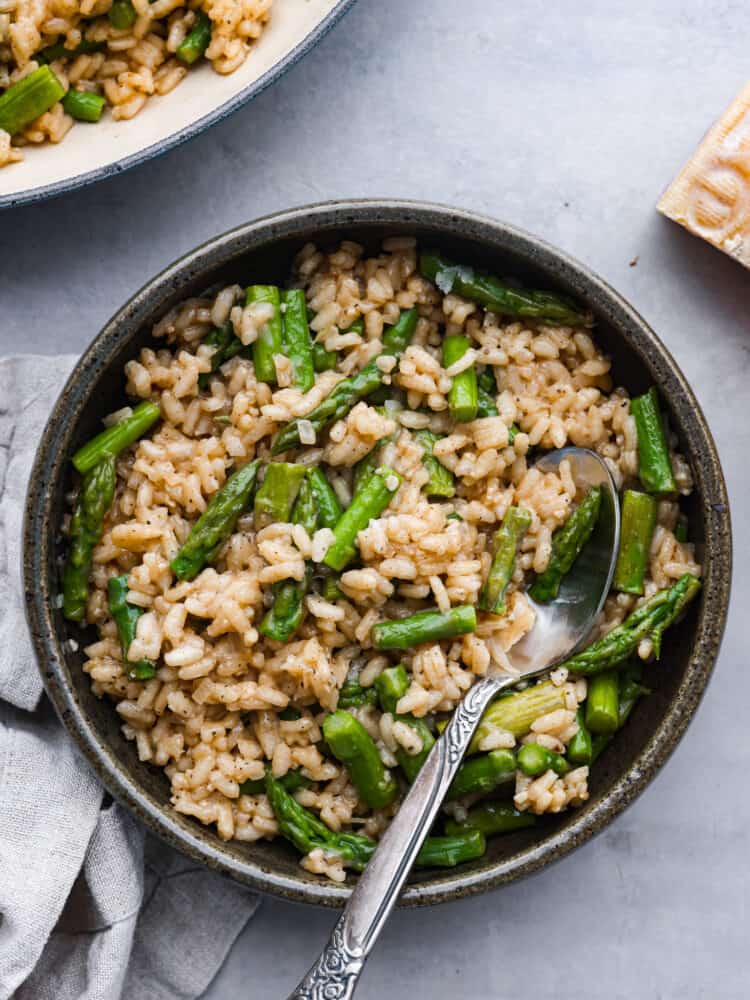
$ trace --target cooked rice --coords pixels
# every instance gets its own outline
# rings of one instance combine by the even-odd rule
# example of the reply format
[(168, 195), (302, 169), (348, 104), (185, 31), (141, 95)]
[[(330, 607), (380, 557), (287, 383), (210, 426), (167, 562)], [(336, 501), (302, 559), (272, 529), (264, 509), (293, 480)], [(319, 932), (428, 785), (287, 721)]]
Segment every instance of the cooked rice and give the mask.
[[(103, 95), (115, 120), (133, 119), (153, 95), (164, 96), (173, 90), (187, 74), (189, 67), (175, 56), (178, 47), (194, 26), (198, 11), (204, 11), (211, 20), (212, 34), (205, 56), (217, 73), (230, 74), (240, 67), (269, 19), (272, 0), (132, 0), (137, 19), (129, 29), (116, 29), (107, 17), (113, 0), (2, 0), (0, 7), (0, 93), (39, 67), (36, 57), (43, 48), (62, 43), (72, 54), (52, 61), (50, 67), (64, 87)], [(58, 102), (13, 138), (0, 128), (0, 167), (22, 160), (21, 146), (60, 142), (75, 123)], [(99, 51), (76, 54), (74, 50), (84, 41), (98, 45)]]
[[(210, 370), (209, 352), (200, 341), (216, 322), (232, 314), (238, 334), (249, 329), (237, 286), (173, 309), (153, 330), (160, 345), (145, 349), (125, 367), (129, 396), (157, 401), (166, 419), (119, 458), (117, 495), (95, 554), (87, 621), (98, 626), (101, 639), (88, 647), (85, 667), (96, 695), (111, 697), (140, 758), (166, 770), (175, 810), (214, 826), (223, 839), (273, 839), (279, 830), (265, 795), (241, 795), (241, 782), (262, 777), (266, 763), (278, 777), (296, 768), (314, 784), (295, 795), (333, 830), (353, 827), (379, 837), (397, 807), (372, 812), (361, 802), (343, 766), (320, 754), (321, 724), (349, 674), (368, 687), (388, 662), (404, 662), (412, 683), (396, 709), (435, 722), (435, 713), (449, 712), (488, 669), (511, 670), (506, 652), (533, 626), (534, 616), (523, 589), (525, 574), (546, 568), (552, 533), (566, 520), (575, 499), (575, 487), (565, 462), (556, 473), (539, 473), (528, 457), (529, 449), (584, 444), (604, 456), (621, 486), (637, 474), (637, 438), (626, 390), (614, 387), (609, 362), (587, 330), (507, 322), (454, 295), (444, 296), (418, 274), (414, 241), (388, 240), (379, 256), (365, 257), (362, 248), (348, 241), (328, 254), (309, 244), (296, 258), (294, 284), (304, 287), (318, 337), (341, 352), (340, 372), (319, 374), (309, 393), (257, 382), (251, 362), (235, 356), (200, 389), (198, 378)], [(341, 574), (342, 599), (332, 602), (311, 591), (306, 598), (307, 616), (297, 635), (286, 645), (263, 638), (256, 629), (278, 580), (303, 578), (305, 559), (320, 563), (333, 537), (327, 528), (309, 536), (289, 523), (254, 529), (252, 514), (243, 515), (218, 558), (191, 582), (176, 582), (168, 563), (231, 469), (257, 457), (269, 459), (271, 437), (286, 420), (309, 413), (346, 371), (356, 370), (380, 350), (383, 328), (416, 303), (420, 317), (415, 337), (393, 377), (411, 406), (396, 422), (362, 401), (320, 440), (304, 445), (299, 460), (322, 462), (341, 497), (351, 495), (351, 467), (381, 439), (396, 434), (382, 458), (404, 478), (388, 509), (357, 536), (361, 565)], [(510, 504), (522, 504), (532, 514), (503, 616), (480, 614), (478, 632), (456, 640), (426, 644), (393, 659), (370, 649), (373, 623), (425, 607), (475, 603), (490, 562), (490, 536)], [(481, 362), (493, 365), (500, 415), (456, 427), (446, 414), (450, 374), (442, 367), (440, 345), (445, 331), (467, 333)], [(700, 573), (692, 545), (675, 540), (677, 504), (662, 501), (649, 564), (646, 596), (687, 572)], [(128, 571), (129, 601), (145, 609), (128, 657), (158, 660), (157, 677), (144, 683), (128, 680), (106, 597), (107, 580)], [(532, 780), (518, 772), (514, 803), (535, 813), (556, 812), (587, 799), (587, 767), (560, 777), (551, 772)], [(576, 731), (575, 711), (586, 695), (586, 682), (557, 669), (550, 676), (565, 692), (565, 707), (536, 719), (526, 738), (562, 752)], [(456, 475), (457, 493), (451, 501), (428, 501), (422, 491), (426, 475), (408, 417), (418, 409), (427, 426), (445, 435), (434, 452)], [(390, 765), (398, 748), (418, 753), (413, 730), (369, 705), (355, 711)], [(303, 859), (304, 868), (339, 881), (345, 876), (340, 861), (317, 850)], [(638, 599), (612, 593), (600, 621), (602, 631), (622, 621)], [(481, 749), (515, 746), (513, 734), (497, 731)], [(341, 339), (339, 333), (362, 315), (365, 335)], [(682, 493), (691, 489), (688, 465), (675, 454)], [(293, 721), (279, 714), (290, 705), (300, 713)], [(521, 430), (509, 445), (508, 426), (515, 421)]]

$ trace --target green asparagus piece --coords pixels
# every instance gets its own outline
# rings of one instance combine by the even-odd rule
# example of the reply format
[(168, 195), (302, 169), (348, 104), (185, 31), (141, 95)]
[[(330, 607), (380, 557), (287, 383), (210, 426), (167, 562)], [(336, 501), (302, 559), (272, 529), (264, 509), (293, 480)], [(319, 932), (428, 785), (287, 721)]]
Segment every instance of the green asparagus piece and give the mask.
[[(312, 346), (314, 371), (321, 372), (335, 369), (338, 362), (338, 356), (336, 352), (327, 350), (322, 342), (315, 341)], [(364, 321), (360, 318), (353, 322), (351, 325), (344, 333), (355, 332), (362, 334), (364, 331)]]
[(281, 292), (283, 319), (283, 345), (284, 353), (291, 361), (293, 373), (293, 384), (303, 392), (307, 392), (314, 385), (315, 379), (311, 339), (307, 319), (307, 314), (304, 290), (299, 289)]
[(353, 472), (353, 482), (352, 480), (353, 494), (355, 495), (361, 490), (381, 464), (379, 458), (381, 451), (381, 443), (377, 442), (371, 451), (356, 463)]
[[(382, 385), (382, 373), (373, 358), (360, 372), (337, 383), (330, 395), (304, 417), (318, 433), (337, 420), (342, 419), (356, 403), (372, 394)], [(383, 338), (383, 353), (398, 356), (403, 352), (413, 336), (418, 321), (418, 310), (414, 308), (401, 313), (398, 322), (387, 330)], [(273, 454), (279, 454), (299, 445), (299, 421), (295, 420), (285, 426), (278, 435), (272, 450)]]
[(326, 350), (322, 343), (317, 341), (312, 343), (312, 353), (313, 367), (315, 372), (322, 372), (334, 370), (338, 362), (338, 356), (336, 352)]
[(289, 522), (292, 509), (306, 473), (306, 466), (277, 462), (267, 465), (264, 480), (256, 494), (254, 504), (255, 524), (259, 527), (272, 523)]
[(432, 611), (419, 612), (407, 618), (380, 622), (372, 627), (372, 641), (375, 649), (394, 649), (407, 650), (419, 644), (452, 638), (475, 631), (477, 626), (476, 613), (474, 607), (470, 605), (452, 607), (448, 612)]
[(494, 542), (495, 550), (489, 573), (479, 597), (479, 609), (499, 615), (506, 612), (505, 595), (515, 569), (517, 549), (531, 523), (531, 514), (526, 508), (511, 506), (507, 511), (500, 527), (496, 532)]
[[(283, 580), (274, 585), (274, 602), (259, 626), (260, 633), (280, 642), (287, 642), (296, 632), (302, 623), (305, 613), (304, 600), (312, 579), (312, 566), (307, 563), (304, 578), (300, 581), (289, 579)], [(303, 525), (309, 537), (314, 533), (318, 522), (318, 512), (314, 491), (309, 479), (305, 477), (301, 482), (291, 515), (291, 523)]]
[(374, 684), (382, 711), (395, 715), (398, 701), (406, 694), (410, 684), (408, 675), (404, 666), (400, 664), (396, 666), (384, 669), (375, 680)]
[(478, 388), (483, 390), (490, 395), (496, 394), (497, 390), (496, 380), (492, 369), (488, 367), (484, 367), (477, 375), (477, 380)]
[(135, 22), (137, 16), (131, 0), (114, 0), (108, 13), (109, 20), (113, 27), (119, 30), (123, 30), (132, 26)]
[(63, 602), (63, 614), (67, 619), (80, 622), (84, 618), (88, 594), (88, 582), (94, 548), (101, 539), (104, 520), (113, 502), (116, 484), (116, 466), (114, 456), (107, 456), (84, 476), (70, 524), (70, 546), (62, 580)]
[(565, 707), (565, 691), (549, 681), (544, 681), (526, 689), (498, 699), (492, 703), (484, 713), (470, 745), (469, 753), (477, 753), (481, 748), (480, 743), (498, 730), (510, 732), (517, 740), (526, 735), (535, 719), (556, 709)]
[(465, 821), (458, 823), (452, 820), (446, 821), (444, 826), (446, 834), (455, 834), (467, 828), (477, 829), (487, 837), (499, 834), (514, 832), (534, 825), (537, 817), (531, 813), (518, 811), (514, 806), (507, 803), (493, 801), (477, 806), (469, 811)]
[[(453, 378), (448, 397), (450, 413), (454, 420), (461, 422), (471, 421), (477, 417), (478, 402), (476, 370), (474, 364)], [(471, 347), (471, 342), (467, 336), (457, 334), (444, 337), (442, 352), (442, 362), (444, 368), (448, 368), (463, 357)]]
[(205, 346), (215, 347), (215, 349), (211, 356), (211, 371), (200, 374), (197, 385), (202, 389), (208, 386), (211, 376), (228, 360), (242, 349), (243, 345), (234, 333), (233, 324), (229, 321), (220, 328), (216, 328), (208, 333), (201, 343)]
[(576, 716), (578, 730), (568, 744), (566, 755), (568, 760), (577, 766), (584, 765), (590, 765), (592, 761), (592, 739), (591, 734), (586, 727), (584, 714), (583, 710), (578, 709)]
[(359, 720), (349, 713), (341, 710), (337, 711), (327, 716), (323, 724), (323, 736), (334, 755), (345, 766), (360, 797), (372, 808), (382, 808), (390, 804), (399, 792), (397, 784), (382, 762), (376, 745)]
[(428, 868), (435, 867), (454, 867), (459, 864), (482, 857), (486, 849), (486, 844), (484, 836), (478, 829), (468, 828), (459, 832), (441, 837), (427, 837), (417, 857), (417, 865)]
[(516, 755), (509, 749), (498, 749), (482, 755), (474, 757), (463, 762), (448, 790), (446, 800), (455, 800), (471, 794), (488, 794), (500, 785), (514, 780), (516, 768)]
[(212, 24), (210, 19), (204, 11), (198, 10), (195, 25), (178, 46), (175, 53), (178, 59), (188, 65), (192, 65), (203, 56), (211, 41)]
[(536, 777), (550, 770), (561, 776), (570, 770), (570, 764), (559, 754), (536, 743), (527, 743), (518, 751), (517, 760), (519, 769), (527, 776)]
[[(289, 794), (301, 788), (308, 788), (313, 783), (298, 770), (289, 770), (282, 776), (275, 779)], [(247, 795), (258, 795), (263, 793), (266, 788), (266, 779), (265, 777), (257, 779), (249, 779), (239, 785), (240, 794)], [(267, 773), (270, 773), (270, 768), (267, 768)]]
[[(477, 405), (476, 418), (484, 418), (498, 415), (499, 411), (496, 404), (494, 396), (481, 387), (477, 388)], [(509, 433), (509, 442), (512, 443), (512, 440)]]
[(660, 496), (676, 494), (677, 490), (661, 414), (657, 390), (653, 385), (646, 394), (631, 400), (631, 411), (635, 421), (638, 441), (639, 477), (646, 491)]
[(102, 51), (106, 48), (106, 43), (102, 42), (91, 41), (87, 39), (83, 39), (73, 48), (67, 48), (63, 42), (59, 42), (43, 49), (38, 53), (34, 57), (39, 64), (48, 64), (59, 59), (73, 57), (82, 54), (87, 54)]
[(260, 381), (275, 384), (277, 380), (274, 356), (283, 354), (283, 332), (280, 293), (278, 287), (267, 285), (253, 285), (246, 290), (246, 305), (257, 303), (269, 304), (272, 308), (272, 316), (262, 327), (252, 346), (252, 352), (256, 378)]
[(701, 586), (700, 580), (691, 574), (684, 574), (670, 587), (656, 593), (626, 618), (624, 622), (580, 652), (575, 654), (563, 664), (570, 672), (587, 675), (600, 673), (625, 662), (637, 649), (642, 640), (650, 639), (655, 656), (659, 658), (663, 633), (675, 621), (697, 594)]
[(322, 470), (317, 467), (308, 467), (307, 476), (313, 489), (318, 509), (319, 526), (332, 529), (336, 527), (343, 513), (341, 505), (334, 491)]
[(105, 103), (105, 98), (98, 94), (70, 89), (63, 99), (62, 103), (64, 111), (76, 120), (91, 123), (99, 122)]
[(491, 276), (475, 272), (473, 268), (454, 264), (435, 251), (425, 251), (420, 256), (420, 271), (423, 276), (437, 285), (445, 295), (452, 291), (464, 298), (478, 303), (487, 309), (499, 314), (537, 319), (550, 324), (575, 326), (586, 322), (586, 316), (568, 299), (549, 292), (519, 289)]
[(586, 726), (594, 735), (606, 735), (615, 732), (619, 725), (619, 687), (617, 673), (613, 670), (597, 674), (589, 680), (586, 704)]
[(378, 696), (375, 687), (364, 688), (356, 679), (347, 679), (339, 692), (337, 708), (342, 709), (361, 707), (365, 705), (372, 705), (376, 703)]
[(246, 507), (255, 484), (260, 461), (256, 460), (247, 464), (232, 474), (211, 500), (206, 509), (192, 528), (186, 540), (169, 565), (179, 580), (192, 580), (207, 565), (213, 561), (232, 532), (237, 519)]
[(152, 661), (144, 658), (133, 662), (128, 659), (128, 650), (136, 635), (137, 622), (143, 613), (143, 608), (127, 603), (128, 583), (128, 573), (119, 576), (110, 578), (108, 582), (108, 602), (110, 614), (117, 627), (124, 661), (127, 667), (128, 677), (132, 680), (146, 680), (155, 676), (155, 667)]
[(332, 575), (328, 575), (323, 580), (321, 590), (321, 594), (325, 600), (332, 603), (345, 597), (341, 589), (338, 576)]
[(657, 501), (650, 495), (626, 489), (622, 502), (620, 543), (613, 584), (618, 591), (641, 596), (644, 591), (644, 581), (649, 558), (650, 547), (656, 524), (657, 510)]
[[(306, 854), (317, 848), (340, 857), (345, 864), (357, 871), (363, 871), (377, 846), (375, 841), (362, 835), (349, 833), (334, 833), (314, 814), (300, 805), (282, 785), (268, 774), (266, 778), (266, 791), (282, 836), (291, 841), (301, 853)], [(479, 836), (466, 837), (467, 831), (456, 837), (427, 838), (416, 860), (418, 866), (449, 867), (482, 855), (484, 849), (484, 839), (480, 832), (472, 829), (471, 833)]]
[(65, 95), (65, 89), (49, 66), (41, 66), (25, 77), (12, 85), (0, 96), (0, 128), (13, 135), (17, 134), (42, 114), (47, 111)]
[(557, 596), (562, 579), (570, 570), (592, 533), (597, 522), (601, 506), (601, 487), (597, 486), (590, 489), (584, 498), (568, 518), (564, 525), (554, 533), (552, 540), (552, 550), (546, 570), (537, 577), (529, 592), (533, 599), (541, 603), (549, 602)]
[(416, 732), (421, 741), (421, 749), (415, 754), (408, 754), (404, 748), (399, 746), (396, 751), (397, 761), (408, 782), (413, 783), (435, 742), (435, 738), (426, 722), (411, 715), (396, 715), (396, 705), (409, 688), (409, 679), (403, 664), (383, 670), (376, 680), (375, 685), (382, 711), (392, 713), (397, 720), (405, 723)]
[(374, 473), (363, 487), (354, 497), (350, 505), (341, 517), (334, 529), (334, 540), (327, 552), (323, 562), (329, 568), (339, 572), (353, 559), (357, 552), (356, 541), (359, 532), (366, 528), (371, 519), (377, 518), (386, 508), (397, 491), (402, 480), (400, 475), (387, 467), (382, 467)]
[(132, 414), (111, 427), (107, 428), (84, 445), (75, 454), (72, 460), (75, 467), (81, 474), (87, 473), (105, 457), (115, 456), (146, 433), (161, 415), (157, 404), (145, 401), (134, 408)]
[(423, 489), (424, 493), (429, 497), (452, 498), (455, 494), (455, 480), (452, 472), (445, 467), (433, 454), (434, 445), (441, 437), (426, 429), (414, 431), (414, 436), (423, 448), (422, 464), (429, 474), (429, 478)]
[(689, 531), (688, 520), (686, 516), (680, 515), (677, 520), (674, 531), (675, 538), (680, 544), (688, 542), (688, 535)]

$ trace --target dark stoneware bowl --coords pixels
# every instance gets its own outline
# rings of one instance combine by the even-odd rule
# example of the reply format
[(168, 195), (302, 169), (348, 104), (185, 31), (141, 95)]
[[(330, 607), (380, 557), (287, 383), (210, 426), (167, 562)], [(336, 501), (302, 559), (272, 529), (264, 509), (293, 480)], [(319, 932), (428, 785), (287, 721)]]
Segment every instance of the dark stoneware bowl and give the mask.
[(536, 828), (492, 840), (485, 858), (450, 871), (415, 871), (402, 900), (408, 904), (441, 902), (512, 881), (566, 855), (612, 821), (649, 783), (677, 744), (697, 708), (716, 660), (727, 613), (731, 568), (730, 522), (724, 481), (712, 438), (693, 394), (675, 362), (642, 318), (612, 289), (583, 266), (532, 236), (499, 222), (449, 208), (412, 202), (355, 201), (300, 208), (247, 224), (198, 248), (156, 277), (114, 316), (83, 356), (55, 406), (42, 439), (30, 481), (25, 528), (24, 568), (28, 619), (46, 689), (66, 727), (108, 790), (157, 834), (192, 857), (256, 889), (299, 901), (341, 906), (351, 885), (333, 885), (302, 870), (295, 852), (281, 840), (253, 844), (223, 843), (212, 830), (170, 810), (168, 782), (160, 770), (138, 762), (133, 744), (124, 741), (112, 703), (95, 698), (81, 669), (84, 654), (66, 640), (93, 641), (65, 622), (53, 599), (59, 590), (59, 563), (63, 549), (60, 526), (71, 481), (69, 458), (77, 447), (97, 431), (101, 417), (124, 403), (122, 368), (150, 339), (151, 325), (179, 300), (230, 282), (284, 282), (295, 252), (309, 239), (327, 245), (346, 236), (374, 247), (386, 235), (413, 234), (457, 259), (572, 295), (594, 311), (598, 339), (613, 358), (616, 380), (636, 394), (656, 383), (692, 469), (696, 487), (689, 504), (690, 525), (705, 569), (705, 587), (686, 619), (670, 632), (661, 662), (653, 668), (653, 694), (644, 700), (593, 771), (590, 800), (581, 808), (543, 821)]

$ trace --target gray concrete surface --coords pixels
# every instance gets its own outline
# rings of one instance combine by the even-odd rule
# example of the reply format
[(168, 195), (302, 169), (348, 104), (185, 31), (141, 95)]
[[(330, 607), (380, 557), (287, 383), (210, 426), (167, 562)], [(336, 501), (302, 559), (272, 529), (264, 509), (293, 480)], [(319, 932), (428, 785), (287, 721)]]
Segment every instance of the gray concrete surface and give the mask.
[[(619, 288), (658, 330), (696, 389), (719, 444), (732, 497), (738, 559), (731, 620), (715, 678), (694, 724), (668, 766), (638, 802), (597, 840), (535, 879), (470, 901), (430, 910), (399, 913), (391, 920), (357, 995), (391, 1000), (522, 997), (549, 999), (739, 1000), (747, 996), (748, 821), (747, 660), (743, 617), (750, 586), (747, 568), (750, 434), (745, 414), (750, 363), (750, 274), (654, 214), (654, 202), (709, 124), (749, 76), (746, 4), (729, 0), (529, 1), (517, 5), (481, 0), (362, 0), (318, 49), (248, 108), (187, 146), (123, 176), (55, 201), (0, 215), (0, 352), (81, 350), (115, 308), (154, 272), (191, 247), (238, 222), (284, 207), (340, 196), (387, 195), (434, 199), (486, 212), (521, 225), (572, 252)], [(242, 936), (207, 995), (212, 1000), (283, 998), (322, 944), (333, 916), (269, 900)]]

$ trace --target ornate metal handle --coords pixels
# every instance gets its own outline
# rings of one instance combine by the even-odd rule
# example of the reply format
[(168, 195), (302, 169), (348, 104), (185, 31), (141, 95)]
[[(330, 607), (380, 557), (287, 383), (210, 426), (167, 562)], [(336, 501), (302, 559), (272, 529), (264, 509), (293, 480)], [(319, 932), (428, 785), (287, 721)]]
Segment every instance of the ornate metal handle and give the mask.
[(456, 710), (442, 737), (436, 743), (354, 890), (322, 954), (288, 1000), (346, 1000), (353, 996), (364, 964), (392, 909), (467, 749), (475, 729), (489, 701), (503, 688), (514, 682), (514, 677), (488, 677), (471, 689)]

